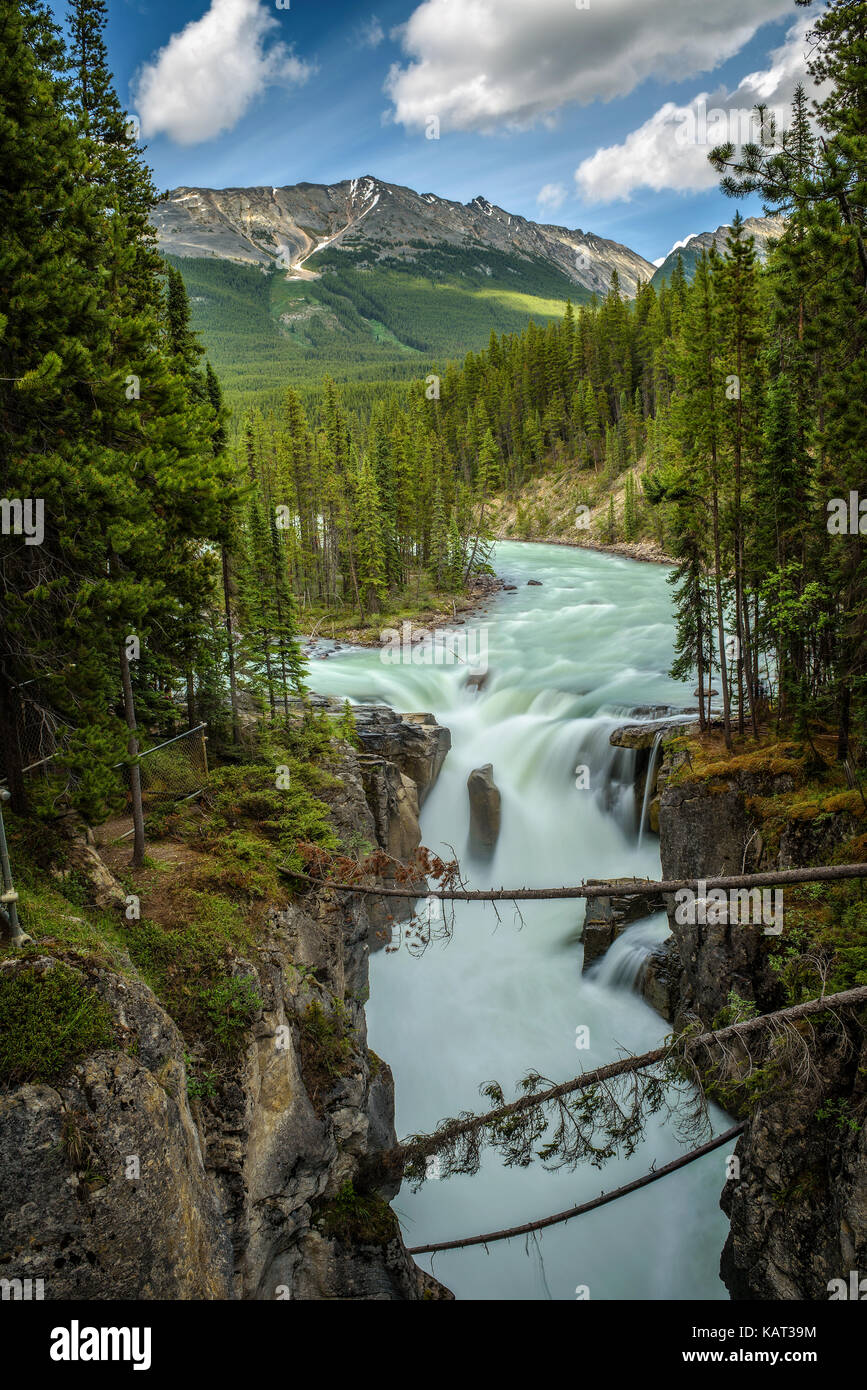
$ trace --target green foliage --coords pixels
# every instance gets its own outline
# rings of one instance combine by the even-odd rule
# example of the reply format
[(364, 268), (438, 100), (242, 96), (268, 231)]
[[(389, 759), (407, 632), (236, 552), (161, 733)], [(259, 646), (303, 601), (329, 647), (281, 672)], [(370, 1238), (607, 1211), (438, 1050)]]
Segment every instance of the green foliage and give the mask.
[(93, 987), (77, 972), (61, 964), (56, 964), (49, 969), (36, 971), (28, 966), (0, 971), (0, 1079), (8, 1085), (27, 1081), (46, 1082), (58, 1079), (74, 1061), (99, 1048), (109, 1048), (116, 1045), (111, 1012)]
[(398, 1228), (396, 1218), (388, 1203), (376, 1193), (358, 1194), (351, 1180), (346, 1181), (332, 1200), (319, 1204), (313, 1222), (323, 1235), (346, 1243), (384, 1245), (396, 1237)]
[(217, 1094), (218, 1073), (214, 1068), (201, 1068), (191, 1054), (185, 1051), (184, 1057), (187, 1080), (187, 1093), (190, 1098), (211, 1099)]
[(816, 1120), (828, 1124), (829, 1128), (838, 1132), (856, 1134), (861, 1132), (862, 1122), (851, 1113), (851, 1099), (847, 1097), (838, 1097), (826, 1100), (816, 1111), (815, 1116)]
[(758, 1015), (759, 1011), (753, 1002), (743, 998), (732, 988), (728, 994), (727, 1005), (714, 1017), (713, 1028), (723, 1028), (735, 1023), (743, 1022)]
[(275, 409), (286, 381), (291, 377), (309, 408), (323, 376), (359, 385), (350, 398), (360, 402), (384, 394), (389, 384), (424, 376), (441, 360), (485, 347), (491, 333), (519, 332), (532, 314), (539, 320), (561, 317), (567, 298), (586, 297), (583, 291), (543, 261), (508, 255), (491, 249), (421, 244), (407, 249), (413, 260), (386, 257), (366, 264), (367, 252), (331, 247), (307, 262), (322, 275), (318, 281), (290, 281), (280, 271), (240, 266), (215, 259), (167, 258), (183, 275), (191, 301), (192, 325), (201, 335), (233, 406)]
[(0, 385), (4, 432), (3, 487), (9, 497), (38, 498), (44, 509), (44, 537), (37, 547), (23, 546), (11, 535), (0, 537), (0, 579), (4, 595), (4, 621), (0, 630), (0, 717), (4, 763), (16, 805), (25, 802), (20, 751), (14, 734), (26, 719), (67, 732), (59, 768), (68, 772), (68, 796), (90, 817), (111, 809), (117, 784), (110, 771), (122, 748), (118, 713), (121, 655), (130, 634), (140, 641), (152, 671), (165, 680), (165, 665), (187, 670), (203, 627), (214, 578), (208, 542), (216, 541), (234, 481), (211, 447), (216, 421), (197, 362), (201, 351), (188, 329), (186, 295), (175, 272), (166, 277), (148, 216), (157, 194), (112, 86), (102, 36), (106, 10), (100, 0), (73, 0), (69, 55), (47, 9), (27, 3), (6, 7), (0, 86), (4, 147), (0, 199), (6, 209), (0, 246), (0, 276), (4, 285)]
[(357, 748), (361, 747), (352, 706), (348, 699), (344, 701), (343, 710), (340, 720), (335, 725), (335, 731), (338, 736), (353, 747)]
[(218, 1047), (227, 1054), (237, 1052), (245, 1038), (248, 1029), (256, 1013), (262, 1009), (263, 1002), (250, 979), (231, 976), (224, 976), (203, 987), (200, 992), (201, 1008), (210, 1025), (211, 1032)]
[(301, 1063), (308, 1091), (314, 1104), (319, 1104), (340, 1076), (345, 1074), (353, 1056), (353, 1045), (348, 1014), (340, 1001), (334, 1001), (332, 1009), (328, 1012), (318, 1000), (312, 1000), (298, 1017)]

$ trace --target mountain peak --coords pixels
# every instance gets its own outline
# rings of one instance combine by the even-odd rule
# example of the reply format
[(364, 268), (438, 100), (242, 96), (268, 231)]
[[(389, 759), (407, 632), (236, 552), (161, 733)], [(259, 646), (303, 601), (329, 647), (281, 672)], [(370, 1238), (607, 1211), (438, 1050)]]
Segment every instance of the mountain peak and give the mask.
[(422, 194), (367, 174), (332, 185), (302, 183), (292, 186), (221, 190), (178, 188), (152, 210), (161, 250), (179, 257), (211, 257), (286, 270), (291, 278), (310, 278), (318, 273), (304, 263), (323, 250), (364, 250), (372, 260), (422, 262), (426, 250), (444, 246), (502, 253), (523, 263), (543, 263), (567, 281), (590, 292), (604, 293), (616, 268), (625, 294), (634, 294), (639, 281), (650, 279), (654, 266), (630, 249), (601, 237), (534, 222), (498, 207), (481, 193), (465, 206), (431, 193)]

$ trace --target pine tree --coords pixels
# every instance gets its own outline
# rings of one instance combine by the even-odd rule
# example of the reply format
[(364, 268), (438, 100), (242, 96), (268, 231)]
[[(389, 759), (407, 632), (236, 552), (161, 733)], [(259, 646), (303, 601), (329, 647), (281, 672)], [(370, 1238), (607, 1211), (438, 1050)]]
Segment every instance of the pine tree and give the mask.
[(362, 617), (381, 610), (386, 591), (384, 550), (379, 496), (374, 469), (368, 454), (363, 454), (358, 471), (356, 487), (356, 522), (358, 587)]
[(717, 646), (723, 701), (723, 713), (726, 747), (732, 748), (723, 593), (726, 556), (724, 551), (722, 514), (723, 480), (721, 461), (721, 411), (724, 398), (724, 385), (720, 369), (721, 348), (719, 314), (715, 285), (718, 258), (712, 253), (702, 255), (697, 262), (695, 279), (686, 297), (681, 327), (682, 331), (678, 361), (678, 392), (672, 404), (673, 429), (680, 441), (684, 459), (695, 472), (706, 493), (710, 510), (713, 546), (713, 576), (715, 592)]

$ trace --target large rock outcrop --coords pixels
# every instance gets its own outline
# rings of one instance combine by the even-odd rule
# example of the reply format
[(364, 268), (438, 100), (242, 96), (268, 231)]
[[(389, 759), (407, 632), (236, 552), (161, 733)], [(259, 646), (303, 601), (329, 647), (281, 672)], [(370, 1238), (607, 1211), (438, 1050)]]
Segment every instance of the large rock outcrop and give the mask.
[[(717, 780), (697, 779), (671, 780), (670, 773), (684, 760), (681, 753), (664, 761), (660, 773), (659, 831), (663, 879), (687, 879), (750, 873), (768, 865), (759, 817), (753, 808), (755, 798), (792, 790), (791, 776), (749, 772)], [(780, 1007), (783, 987), (767, 960), (775, 937), (765, 936), (762, 926), (731, 923), (678, 923), (673, 900), (669, 903), (669, 918), (675, 947), (682, 969), (679, 997), (680, 1012), (693, 1011), (708, 1025), (727, 1002), (732, 989), (764, 1010)]]
[[(215, 1188), (207, 1172), (200, 1136), (188, 1104), (183, 1042), (177, 1028), (145, 985), (104, 970), (91, 971), (89, 980), (112, 1010), (125, 1051), (103, 1049), (87, 1057), (57, 1084), (23, 1084), (0, 1095), (0, 1163), (3, 1175), (3, 1216), (0, 1231), (0, 1275), (43, 1280), (45, 1299), (224, 1299), (232, 1296), (232, 1245)], [(48, 957), (35, 961), (7, 960), (3, 971), (51, 970), (55, 961)]]
[(863, 1122), (867, 1091), (867, 1041), (863, 1030), (849, 1018), (842, 1031), (819, 1025), (812, 1038), (816, 1075), (759, 1103), (734, 1151), (740, 1167), (739, 1177), (726, 1183), (720, 1202), (732, 1225), (721, 1258), (721, 1274), (733, 1300), (828, 1300), (832, 1280), (841, 1279), (848, 1288), (851, 1270), (867, 1275), (867, 1130)]
[[(752, 1065), (753, 1101), (742, 1109), (748, 1120), (734, 1150), (740, 1171), (727, 1182), (720, 1203), (732, 1221), (721, 1263), (721, 1275), (734, 1300), (823, 1300), (830, 1297), (829, 1284), (867, 1266), (867, 1160), (865, 1129), (867, 1045), (862, 1021), (849, 1016), (839, 1025), (822, 1022), (809, 1032), (810, 1068), (801, 1064), (795, 1077), (776, 1076), (774, 1059), (763, 1052), (750, 1063), (733, 1058), (727, 1080), (736, 1080)], [(787, 816), (773, 819), (776, 797), (794, 791), (791, 771), (735, 766), (720, 776), (697, 777), (684, 772), (685, 753), (674, 751), (662, 763), (659, 818), (663, 877), (671, 879), (706, 877), (827, 862), (840, 843), (859, 831), (857, 819), (846, 807), (800, 818), (790, 805)], [(696, 1015), (708, 1027), (734, 991), (766, 1013), (787, 1003), (783, 984), (771, 958), (788, 938), (765, 935), (761, 925), (680, 923), (670, 909), (672, 936), (652, 953), (643, 972), (642, 993), (678, 1027)]]
[[(365, 1009), (375, 896), (310, 894), (266, 916), (253, 959), (232, 958), (231, 973), (251, 986), (258, 1004), (242, 1047), (214, 1069), (182, 1035), (151, 989), (129, 969), (73, 964), (108, 1007), (118, 1045), (86, 1055), (53, 1085), (11, 1085), (0, 1098), (0, 1171), (3, 1175), (0, 1277), (43, 1280), (45, 1299), (444, 1299), (452, 1296), (408, 1256), (390, 1201), (394, 1186), (356, 1198), (352, 1184), (364, 1158), (395, 1145), (394, 1088), (391, 1070), (367, 1048)], [(407, 773), (383, 756), (371, 758), (347, 750), (339, 767), (339, 783), (324, 792), (339, 837), (400, 855), (418, 844), (418, 793)], [(421, 772), (427, 749), (426, 787), (431, 785), (444, 755), (448, 732), (426, 721), (416, 725), (386, 711), (380, 721), (395, 752), (406, 736), (408, 763)], [(54, 960), (5, 961), (2, 970), (52, 970)]]

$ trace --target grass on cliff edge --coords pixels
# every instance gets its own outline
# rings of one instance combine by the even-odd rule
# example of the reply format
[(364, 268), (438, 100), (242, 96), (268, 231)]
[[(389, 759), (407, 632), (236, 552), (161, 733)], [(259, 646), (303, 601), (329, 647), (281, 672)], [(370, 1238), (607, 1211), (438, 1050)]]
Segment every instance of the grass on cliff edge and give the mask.
[(356, 1194), (352, 1181), (348, 1179), (332, 1199), (319, 1203), (314, 1214), (314, 1223), (324, 1235), (348, 1244), (386, 1245), (399, 1234), (396, 1215), (387, 1202), (376, 1193)]
[[(334, 728), (324, 717), (312, 716), (290, 730), (261, 737), (248, 763), (214, 769), (200, 806), (188, 804), (148, 818), (148, 851), (144, 867), (134, 872), (128, 865), (129, 843), (104, 856), (129, 893), (141, 900), (138, 920), (95, 907), (87, 880), (68, 865), (67, 845), (47, 805), (26, 817), (6, 815), (11, 858), (21, 901), (22, 923), (35, 942), (16, 953), (0, 942), (0, 956), (26, 961), (45, 955), (72, 967), (105, 968), (145, 980), (191, 1044), (219, 1057), (239, 1048), (261, 1003), (242, 963), (255, 953), (269, 906), (284, 907), (289, 893), (276, 865), (302, 866), (296, 845), (302, 841), (338, 848), (325, 797), (341, 784), (325, 766), (334, 755)], [(49, 1079), (92, 1046), (105, 1045), (104, 1018), (93, 1000), (87, 1001), (75, 971), (31, 979), (53, 999), (52, 1032), (41, 1013), (26, 1028), (19, 1025), (35, 1004), (21, 970), (0, 972), (0, 979), (16, 976), (0, 1004), (0, 1080)], [(35, 1065), (30, 1038), (43, 1038), (44, 1063)], [(276, 787), (276, 768), (289, 769), (289, 786)]]
[(71, 1063), (95, 1050), (114, 1046), (114, 1030), (110, 1011), (95, 990), (79, 972), (57, 962), (53, 968), (38, 971), (24, 965), (0, 970), (0, 1080), (11, 1083), (50, 1081), (59, 1077)]

